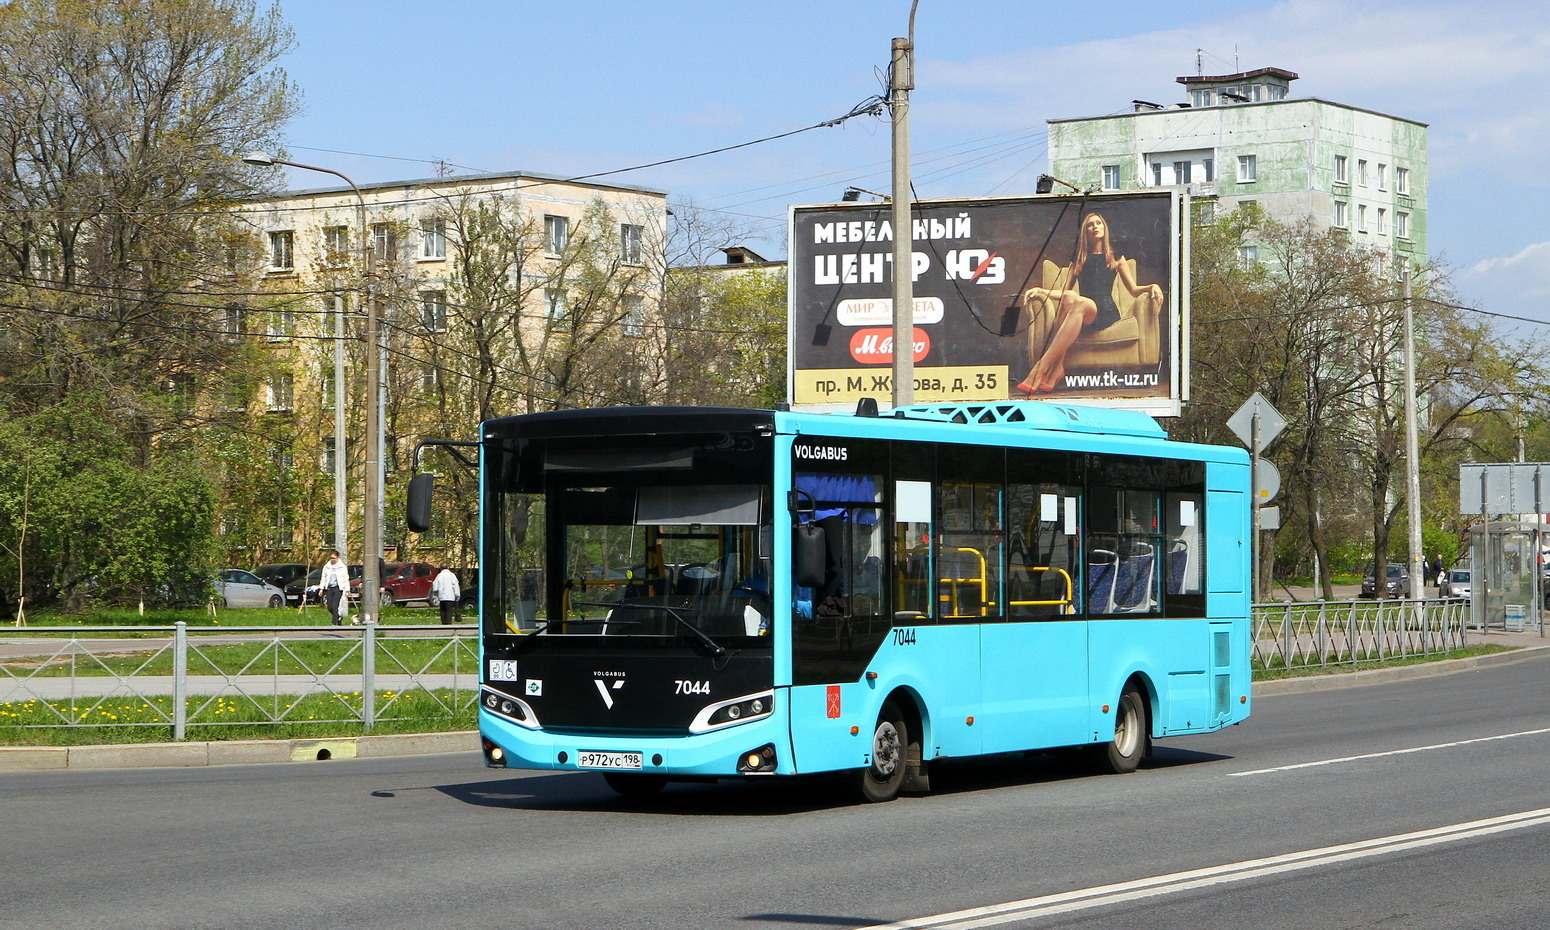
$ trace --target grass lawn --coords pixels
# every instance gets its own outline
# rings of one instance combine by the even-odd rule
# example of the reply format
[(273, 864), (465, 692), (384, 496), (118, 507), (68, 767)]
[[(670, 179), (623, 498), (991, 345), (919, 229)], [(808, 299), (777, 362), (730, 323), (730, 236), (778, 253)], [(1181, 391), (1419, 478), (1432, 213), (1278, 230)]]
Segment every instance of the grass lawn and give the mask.
[[(0, 703), (0, 746), (64, 746), (164, 742), (172, 741), (171, 697), (112, 698)], [(366, 734), (359, 718), (362, 697), (359, 692), (347, 694), (321, 694), (300, 698), (195, 697), (188, 701), (186, 739), (192, 741), (355, 737)], [(475, 689), (377, 693), (376, 718), (371, 735), (471, 730), (476, 727)]]

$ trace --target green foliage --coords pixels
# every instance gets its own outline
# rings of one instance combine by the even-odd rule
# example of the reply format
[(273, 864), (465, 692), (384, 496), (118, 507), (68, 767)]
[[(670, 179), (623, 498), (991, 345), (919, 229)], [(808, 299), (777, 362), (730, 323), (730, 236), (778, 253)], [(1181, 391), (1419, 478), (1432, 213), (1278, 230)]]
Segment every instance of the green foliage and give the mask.
[(215, 494), (197, 462), (186, 453), (173, 452), (140, 465), (132, 448), (89, 395), (79, 395), (27, 417), (0, 416), (0, 542), (7, 588), (22, 574), (25, 594), (35, 603), (91, 596), (130, 600), (160, 597), (164, 586), (201, 585), (213, 574)]

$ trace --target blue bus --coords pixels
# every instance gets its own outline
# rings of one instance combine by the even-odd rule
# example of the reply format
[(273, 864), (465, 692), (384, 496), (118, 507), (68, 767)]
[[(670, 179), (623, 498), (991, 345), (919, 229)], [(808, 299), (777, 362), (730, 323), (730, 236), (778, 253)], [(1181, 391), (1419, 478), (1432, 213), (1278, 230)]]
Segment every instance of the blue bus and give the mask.
[[(486, 763), (495, 767), (599, 772), (622, 795), (648, 796), (669, 781), (841, 773), (864, 801), (888, 801), (902, 790), (929, 791), (929, 765), (942, 758), (1087, 745), (1103, 769), (1134, 771), (1155, 738), (1212, 731), (1245, 719), (1250, 711), (1249, 462), (1240, 449), (1172, 442), (1152, 418), (1138, 412), (1027, 402), (909, 406), (882, 415), (863, 405), (855, 415), (697, 407), (599, 408), (531, 414), (486, 421), (477, 444), (481, 494), (481, 681), (479, 723)], [(430, 519), (430, 475), (411, 481), (409, 526), (420, 531)]]

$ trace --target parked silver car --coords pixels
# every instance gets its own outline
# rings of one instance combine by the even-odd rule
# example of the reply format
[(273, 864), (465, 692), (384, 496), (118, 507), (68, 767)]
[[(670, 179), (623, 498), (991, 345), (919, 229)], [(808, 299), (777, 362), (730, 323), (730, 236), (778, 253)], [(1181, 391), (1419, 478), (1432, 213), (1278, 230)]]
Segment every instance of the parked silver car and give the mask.
[(1443, 597), (1457, 597), (1468, 598), (1471, 594), (1471, 570), (1467, 568), (1455, 568), (1445, 573), (1445, 579), (1441, 585)]
[(217, 603), (232, 608), (279, 608), (285, 605), (285, 595), (281, 588), (265, 582), (252, 572), (239, 569), (228, 569), (221, 572), (215, 583)]

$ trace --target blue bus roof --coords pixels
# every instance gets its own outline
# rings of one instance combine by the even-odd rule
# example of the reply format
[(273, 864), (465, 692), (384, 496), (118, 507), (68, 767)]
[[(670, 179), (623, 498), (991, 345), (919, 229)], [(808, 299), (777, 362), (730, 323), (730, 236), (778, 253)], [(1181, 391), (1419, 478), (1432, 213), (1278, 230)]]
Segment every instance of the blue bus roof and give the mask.
[(916, 405), (896, 408), (888, 414), (896, 418), (1021, 427), (1047, 430), (1166, 439), (1166, 432), (1151, 416), (1138, 411), (1036, 402), (1015, 403), (963, 403)]

